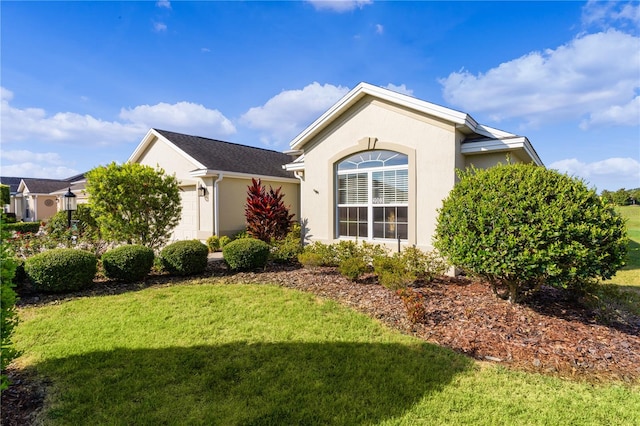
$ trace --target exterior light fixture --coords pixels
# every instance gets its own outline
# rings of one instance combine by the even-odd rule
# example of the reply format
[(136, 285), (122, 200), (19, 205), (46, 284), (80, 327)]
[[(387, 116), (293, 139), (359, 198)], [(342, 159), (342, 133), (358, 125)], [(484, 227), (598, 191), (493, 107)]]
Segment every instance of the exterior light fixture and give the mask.
[(198, 193), (200, 197), (205, 197), (207, 193), (207, 188), (205, 186), (201, 185), (199, 185), (198, 189)]
[(77, 210), (77, 203), (76, 196), (71, 190), (69, 186), (68, 192), (63, 195), (63, 201), (62, 210), (68, 212), (68, 228), (72, 227), (71, 226), (71, 216), (73, 211)]

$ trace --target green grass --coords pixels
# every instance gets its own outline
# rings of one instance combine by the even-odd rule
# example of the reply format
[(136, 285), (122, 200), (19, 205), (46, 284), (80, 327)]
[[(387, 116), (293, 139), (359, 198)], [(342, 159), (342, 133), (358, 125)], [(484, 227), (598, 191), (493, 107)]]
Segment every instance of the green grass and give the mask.
[(346, 425), (487, 424), (621, 425), (640, 424), (640, 388), (616, 384), (594, 385), (478, 364), (449, 350), (394, 332), (362, 314), (306, 293), (265, 285), (219, 285), (204, 281), (179, 286), (155, 288), (114, 296), (78, 299), (53, 305), (20, 309), (21, 322), (15, 333), (16, 346), (25, 353), (17, 362), (52, 382), (42, 419), (45, 424), (138, 425), (174, 424), (239, 425), (293, 424)]
[(626, 261), (626, 266), (619, 271), (612, 279), (604, 282), (618, 285), (624, 290), (633, 290), (638, 296), (637, 301), (640, 301), (640, 206), (636, 205), (617, 207), (620, 214), (625, 218), (626, 222), (629, 240), (629, 246)]

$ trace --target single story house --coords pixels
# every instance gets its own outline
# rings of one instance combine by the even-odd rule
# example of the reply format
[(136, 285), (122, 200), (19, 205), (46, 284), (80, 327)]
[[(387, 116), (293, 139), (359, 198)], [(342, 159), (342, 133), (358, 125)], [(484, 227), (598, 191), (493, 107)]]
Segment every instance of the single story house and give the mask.
[(298, 190), (299, 182), (294, 173), (284, 169), (283, 165), (291, 161), (291, 157), (280, 152), (162, 130), (151, 129), (136, 148), (128, 161), (161, 168), (168, 174), (174, 174), (179, 182), (182, 205), (182, 217), (172, 236), (172, 240), (195, 239), (204, 240), (212, 235), (232, 235), (245, 229), (245, 216), (244, 211), (247, 195), (247, 190), (252, 178), (259, 178), (264, 186), (276, 188), (281, 187), (284, 194), (284, 201), (296, 218), (300, 217), (298, 198)]
[[(429, 250), (437, 219), (437, 210), (457, 181), (456, 171), (472, 166), (486, 168), (506, 161), (543, 164), (528, 138), (479, 124), (468, 114), (365, 83), (360, 83), (293, 139), (287, 152), (280, 152), (163, 130), (150, 129), (127, 161), (161, 168), (178, 178), (182, 203), (182, 216), (171, 240), (196, 239), (204, 240), (212, 235), (231, 235), (245, 228), (244, 211), (248, 187), (252, 178), (261, 178), (263, 185), (281, 187), (290, 210), (302, 224), (306, 239), (330, 243), (344, 238), (386, 244), (394, 248), (399, 243)], [(40, 220), (57, 209), (59, 199), (70, 185), (74, 192), (84, 197), (84, 177), (80, 175), (66, 180), (22, 179), (17, 190), (15, 210), (23, 220)]]
[(424, 249), (430, 249), (437, 218), (437, 210), (457, 181), (456, 170), (472, 166), (486, 168), (506, 161), (543, 164), (527, 138), (479, 124), (470, 115), (362, 82), (348, 93), (291, 141), (289, 153), (297, 157), (284, 167), (300, 178), (300, 212), (308, 238), (329, 243), (342, 239), (354, 239), (387, 244), (395, 248), (399, 239), (403, 245), (414, 245)]
[(10, 204), (4, 207), (5, 212), (15, 214), (18, 221), (33, 222), (47, 220), (62, 208), (61, 197), (70, 189), (74, 192), (78, 203), (85, 203), (87, 199), (84, 189), (85, 176), (81, 174), (65, 179), (54, 179), (11, 177), (0, 177), (0, 183), (10, 186)]

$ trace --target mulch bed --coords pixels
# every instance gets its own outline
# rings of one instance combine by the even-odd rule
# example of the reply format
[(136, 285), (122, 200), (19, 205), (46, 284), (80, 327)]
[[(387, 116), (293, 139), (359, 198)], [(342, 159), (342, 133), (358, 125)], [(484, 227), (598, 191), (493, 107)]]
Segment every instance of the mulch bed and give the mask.
[[(632, 384), (640, 384), (640, 317), (619, 313), (590, 309), (558, 290), (546, 287), (519, 306), (496, 298), (488, 284), (468, 279), (444, 277), (412, 289), (423, 297), (423, 315), (421, 323), (410, 322), (403, 300), (394, 292), (374, 283), (371, 276), (354, 283), (341, 276), (335, 268), (304, 269), (288, 266), (272, 266), (263, 271), (230, 274), (221, 261), (211, 261), (205, 276), (218, 278), (227, 283), (271, 283), (312, 293), (322, 297), (332, 299), (366, 314), (399, 331), (454, 350), (480, 360), (516, 369), (596, 381), (616, 380)], [(1, 394), (2, 425), (27, 425), (32, 423), (34, 414), (44, 401), (45, 387), (29, 374), (14, 367), (7, 371), (13, 382), (11, 388)], [(64, 300), (99, 294), (116, 294), (159, 285), (179, 285), (183, 280), (162, 276), (152, 276), (143, 284), (97, 283), (92, 290), (64, 296), (23, 295), (19, 305), (60, 303)]]

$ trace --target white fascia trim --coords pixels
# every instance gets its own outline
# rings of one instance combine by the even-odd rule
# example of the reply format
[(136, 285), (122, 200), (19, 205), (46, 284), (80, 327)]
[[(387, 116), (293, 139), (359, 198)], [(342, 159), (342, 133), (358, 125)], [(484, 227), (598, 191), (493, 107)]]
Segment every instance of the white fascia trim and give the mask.
[(292, 171), (294, 172), (299, 171), (303, 171), (305, 170), (305, 166), (304, 162), (293, 162), (295, 163), (291, 163), (283, 165), (283, 168), (287, 171)]
[(403, 94), (399, 93), (363, 82), (358, 85), (338, 101), (316, 120), (291, 141), (290, 146), (292, 150), (299, 150), (309, 139), (313, 137), (326, 127), (336, 116), (343, 112), (365, 96), (369, 95), (376, 98), (381, 99), (437, 117), (453, 123), (457, 125), (468, 126), (473, 132), (478, 125), (476, 121), (467, 114), (434, 104)]
[(486, 125), (478, 124), (475, 130), (476, 133), (487, 136), (493, 138), (507, 138), (518, 137), (515, 134), (487, 126)]
[(540, 166), (545, 166), (526, 137), (517, 137), (507, 140), (500, 140), (496, 139), (487, 141), (471, 142), (463, 143), (461, 149), (461, 153), (465, 155), (474, 155), (492, 152), (502, 152), (520, 149), (524, 150), (534, 163)]
[(262, 175), (224, 171), (213, 170), (209, 169), (200, 169), (189, 172), (189, 175), (193, 177), (210, 177), (224, 175), (225, 178), (244, 178), (248, 179), (253, 178), (258, 178), (264, 180), (274, 181), (279, 182), (291, 182), (296, 183), (299, 181), (294, 177), (290, 178)]
[(195, 165), (199, 170), (207, 167), (186, 153), (162, 135), (153, 129), (150, 129), (137, 147), (127, 161), (127, 162), (132, 163), (137, 161), (148, 146), (152, 141), (154, 137), (164, 142), (177, 153)]

